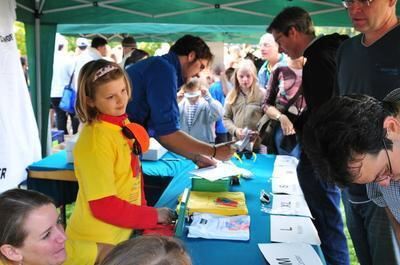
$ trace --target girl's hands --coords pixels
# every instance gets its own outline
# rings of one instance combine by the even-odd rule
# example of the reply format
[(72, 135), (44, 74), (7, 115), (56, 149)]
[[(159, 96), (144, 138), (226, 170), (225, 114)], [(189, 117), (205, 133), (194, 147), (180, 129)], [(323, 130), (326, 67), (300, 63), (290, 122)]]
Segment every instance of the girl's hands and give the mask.
[(175, 217), (175, 214), (173, 210), (169, 208), (165, 207), (161, 207), (163, 208), (156, 208), (158, 216), (158, 218), (157, 222), (161, 224), (171, 224), (173, 220), (174, 222)]

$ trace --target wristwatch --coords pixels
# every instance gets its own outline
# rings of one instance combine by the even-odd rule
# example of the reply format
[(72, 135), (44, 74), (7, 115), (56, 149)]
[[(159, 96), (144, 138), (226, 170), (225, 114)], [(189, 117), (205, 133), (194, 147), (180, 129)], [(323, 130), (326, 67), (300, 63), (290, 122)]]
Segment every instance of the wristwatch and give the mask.
[(275, 119), (279, 121), (282, 115), (282, 113), (280, 113), (276, 115), (275, 118)]

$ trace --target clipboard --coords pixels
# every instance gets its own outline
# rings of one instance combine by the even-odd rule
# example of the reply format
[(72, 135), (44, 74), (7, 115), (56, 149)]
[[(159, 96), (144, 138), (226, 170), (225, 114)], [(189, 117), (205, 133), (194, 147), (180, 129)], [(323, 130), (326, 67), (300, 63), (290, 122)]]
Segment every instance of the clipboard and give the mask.
[(175, 226), (175, 237), (181, 237), (183, 234), (185, 226), (185, 218), (187, 207), (188, 199), (189, 201), (190, 192), (189, 188), (185, 188), (184, 193), (183, 191), (181, 202), (180, 204), (178, 217)]

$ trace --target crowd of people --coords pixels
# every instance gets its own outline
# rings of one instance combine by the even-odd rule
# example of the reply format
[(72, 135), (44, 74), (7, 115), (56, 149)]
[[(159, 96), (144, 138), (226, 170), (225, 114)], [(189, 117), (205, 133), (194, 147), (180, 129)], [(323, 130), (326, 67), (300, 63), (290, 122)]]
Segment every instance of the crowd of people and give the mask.
[[(398, 60), (400, 33), (399, 20), (396, 16), (396, 0), (368, 1), (344, 0), (344, 4), (355, 29), (362, 33), (352, 38), (336, 33), (323, 36), (316, 36), (310, 13), (299, 7), (288, 7), (275, 16), (258, 44), (263, 62), (243, 58), (237, 47), (232, 48), (229, 65), (213, 63), (214, 57), (208, 45), (199, 37), (186, 35), (176, 41), (165, 55), (153, 56), (138, 49), (134, 38), (128, 37), (122, 41), (124, 59), (120, 65), (107, 57), (107, 40), (96, 36), (90, 43), (80, 37), (76, 42), (80, 54), (73, 63), (60, 59), (66, 44), (57, 42), (51, 100), (57, 116), (57, 126), (66, 132), (66, 115), (58, 107), (63, 88), (69, 81), (77, 90), (76, 113), (71, 115), (75, 134), (81, 121), (80, 135), (74, 150), (75, 173), (79, 184), (77, 201), (65, 233), (58, 221), (58, 215), (51, 199), (34, 191), (10, 190), (0, 194), (0, 264), (150, 264), (154, 258), (165, 264), (192, 264), (181, 242), (167, 236), (140, 236), (129, 238), (138, 231), (169, 235), (174, 216), (172, 209), (147, 206), (139, 157), (149, 146), (149, 137), (154, 137), (166, 148), (191, 160), (200, 167), (214, 165), (217, 160), (228, 160), (237, 150), (235, 142), (251, 135), (251, 143), (245, 148), (251, 152), (294, 156), (299, 159), (297, 175), (321, 241), (321, 248), (327, 264), (350, 265), (349, 254), (340, 204), (343, 200), (348, 227), (360, 264), (399, 264), (400, 218), (399, 194), (400, 168), (396, 162), (400, 153), (400, 64)], [(278, 123), (273, 134), (272, 146), (266, 146), (259, 136), (258, 125), (263, 116)]]

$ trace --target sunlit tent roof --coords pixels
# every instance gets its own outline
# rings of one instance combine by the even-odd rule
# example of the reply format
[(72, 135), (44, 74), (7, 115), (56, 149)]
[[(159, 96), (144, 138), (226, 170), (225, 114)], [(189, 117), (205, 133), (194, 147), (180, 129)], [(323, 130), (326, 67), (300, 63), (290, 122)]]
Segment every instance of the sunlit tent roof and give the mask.
[(172, 0), (17, 0), (17, 20), (26, 23), (28, 57), (30, 62), (31, 93), (42, 140), (42, 147), (46, 144), (47, 126), (49, 99), (53, 59), (51, 55), (54, 48), (55, 32), (66, 34), (112, 34), (127, 33), (133, 35), (139, 41), (173, 41), (185, 34), (189, 33), (203, 37), (207, 41), (216, 41), (250, 43), (255, 43), (276, 14), (286, 7), (291, 6), (301, 6), (311, 14), (316, 26), (351, 26), (345, 10), (339, 0)]
[[(183, 34), (190, 33), (201, 36), (208, 41), (243, 42), (256, 43), (261, 33), (265, 32), (265, 27), (279, 11), (288, 6), (300, 5), (312, 14), (315, 24), (321, 26), (349, 26), (347, 15), (340, 1), (334, 0), (319, 1), (315, 0), (248, 0), (244, 1), (220, 0), (157, 0), (153, 1), (133, 0), (107, 0), (103, 1), (69, 0), (58, 1), (48, 0), (40, 1), (39, 11), (41, 23), (58, 24), (57, 31), (64, 34), (84, 34), (99, 33), (104, 34), (129, 33), (135, 36), (140, 41), (172, 41)], [(34, 22), (35, 5), (33, 0), (17, 0), (18, 6), (18, 19), (24, 22)]]

